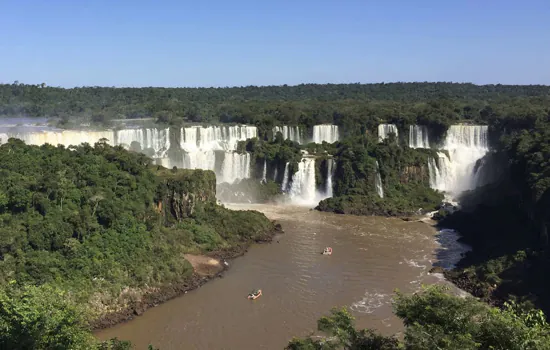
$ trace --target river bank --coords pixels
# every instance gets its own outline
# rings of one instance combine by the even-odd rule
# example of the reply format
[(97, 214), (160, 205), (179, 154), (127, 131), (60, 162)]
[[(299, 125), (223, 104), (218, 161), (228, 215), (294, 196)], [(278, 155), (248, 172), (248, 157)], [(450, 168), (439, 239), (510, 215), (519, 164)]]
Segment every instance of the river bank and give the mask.
[[(351, 309), (359, 327), (376, 329), (388, 335), (403, 331), (402, 322), (393, 314), (391, 303), (396, 288), (406, 293), (415, 293), (424, 284), (446, 284), (441, 275), (428, 273), (432, 263), (437, 260), (437, 252), (440, 247), (435, 238), (436, 232), (432, 226), (423, 222), (371, 216), (338, 215), (290, 205), (258, 205), (232, 204), (225, 207), (235, 210), (257, 210), (283, 225), (286, 234), (276, 238), (277, 244), (253, 245), (245, 255), (230, 262), (231, 268), (223, 272), (224, 278), (214, 278), (200, 288), (150, 309), (141, 316), (95, 333), (99, 339), (117, 338), (130, 340), (138, 348), (151, 344), (162, 349), (181, 349), (183, 343), (189, 348), (204, 349), (282, 349), (293, 336), (305, 336), (316, 328), (316, 321), (333, 307), (346, 306)], [(252, 302), (245, 297), (254, 288), (262, 289), (264, 296)], [(325, 257), (321, 252), (327, 246), (333, 247), (334, 254)]]
[[(194, 271), (191, 276), (184, 281), (180, 283), (151, 288), (143, 289), (140, 297), (133, 300), (124, 307), (116, 312), (104, 315), (97, 319), (90, 322), (90, 328), (94, 331), (98, 331), (130, 320), (142, 314), (148, 309), (155, 307), (169, 300), (201, 287), (206, 283), (214, 279), (223, 277), (224, 272), (230, 268), (232, 260), (245, 254), (253, 244), (264, 244), (271, 243), (275, 236), (284, 232), (281, 225), (273, 221), (274, 229), (252, 241), (239, 244), (228, 248), (202, 254), (198, 255), (188, 255), (192, 257), (190, 262), (193, 267)], [(216, 262), (214, 268), (206, 269), (200, 266), (210, 259)], [(227, 265), (222, 262), (228, 261)]]

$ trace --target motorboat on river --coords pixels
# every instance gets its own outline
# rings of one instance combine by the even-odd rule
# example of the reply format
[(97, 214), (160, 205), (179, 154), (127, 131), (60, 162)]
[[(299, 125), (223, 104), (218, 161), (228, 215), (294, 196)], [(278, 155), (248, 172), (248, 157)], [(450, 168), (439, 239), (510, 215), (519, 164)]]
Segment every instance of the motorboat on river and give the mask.
[(263, 290), (259, 289), (252, 292), (248, 295), (248, 299), (254, 300), (258, 298), (262, 295), (262, 291)]
[(332, 255), (332, 248), (330, 247), (326, 247), (323, 252), (322, 254), (325, 255)]

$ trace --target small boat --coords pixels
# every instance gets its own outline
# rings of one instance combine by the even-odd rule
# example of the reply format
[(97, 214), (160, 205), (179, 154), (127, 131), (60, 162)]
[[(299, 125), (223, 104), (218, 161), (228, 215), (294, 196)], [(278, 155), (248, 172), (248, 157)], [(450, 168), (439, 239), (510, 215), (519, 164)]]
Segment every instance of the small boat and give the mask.
[(331, 255), (332, 253), (332, 248), (330, 247), (326, 247), (323, 252), (322, 254), (325, 255)]
[(261, 289), (259, 289), (252, 292), (248, 295), (248, 299), (254, 300), (258, 298), (262, 295), (262, 293)]

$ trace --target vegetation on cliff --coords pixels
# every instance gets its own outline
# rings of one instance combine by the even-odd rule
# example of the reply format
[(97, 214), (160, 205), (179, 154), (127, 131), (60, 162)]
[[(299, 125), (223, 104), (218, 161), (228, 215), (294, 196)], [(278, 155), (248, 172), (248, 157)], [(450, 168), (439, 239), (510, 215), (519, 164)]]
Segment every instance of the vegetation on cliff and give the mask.
[[(268, 239), (274, 226), (262, 213), (251, 211), (230, 211), (216, 204), (215, 193), (215, 176), (211, 171), (171, 170), (151, 165), (148, 157), (100, 142), (93, 147), (86, 144), (77, 147), (29, 146), (18, 140), (13, 139), (0, 147), (0, 297), (0, 344), (11, 344), (29, 336), (35, 344), (30, 348), (76, 348), (87, 339), (89, 322), (126, 310), (145, 296), (168, 287), (188, 284), (193, 274), (192, 266), (184, 259), (183, 254), (241, 250), (251, 242)], [(50, 310), (58, 310), (60, 316), (44, 314)], [(32, 323), (36, 329), (22, 327), (28, 322)]]
[(463, 241), (473, 248), (460, 263), (457, 269), (447, 273), (447, 276), (460, 286), (486, 301), (500, 305), (505, 301), (512, 299), (542, 308), (547, 314), (550, 310), (550, 284), (544, 274), (550, 268), (550, 253), (548, 249), (548, 226), (550, 221), (550, 143), (550, 110), (546, 110), (547, 117), (528, 117), (507, 120), (508, 128), (502, 133), (496, 148), (501, 160), (490, 166), (503, 169), (500, 179), (495, 183), (464, 194), (461, 200), (463, 209), (439, 220), (441, 226), (456, 229), (461, 233)]
[(505, 350), (550, 349), (550, 327), (541, 311), (524, 312), (514, 304), (507, 304), (504, 309), (493, 308), (473, 298), (462, 298), (446, 294), (444, 288), (432, 286), (417, 294), (405, 295), (398, 293), (394, 301), (394, 312), (404, 322), (405, 328), (403, 340), (396, 337), (383, 336), (369, 329), (361, 330), (355, 329), (352, 315), (345, 309), (333, 309), (330, 316), (322, 317), (318, 322), (318, 330), (328, 335), (328, 337), (317, 338), (293, 339), (285, 349), (292, 350), (322, 350), (335, 349), (396, 350), (400, 349), (419, 350), (458, 349), (463, 350), (486, 349)]
[[(364, 215), (394, 215), (413, 214), (420, 210), (425, 212), (435, 210), (441, 203), (443, 195), (429, 187), (428, 157), (434, 156), (433, 151), (412, 149), (407, 147), (399, 147), (391, 138), (379, 144), (378, 139), (367, 135), (353, 138), (348, 138), (339, 143), (335, 155), (337, 167), (333, 181), (334, 185), (334, 196), (319, 202), (318, 210), (347, 214)], [(377, 160), (384, 194), (384, 198), (380, 198), (377, 192), (375, 177), (377, 173), (376, 164)]]

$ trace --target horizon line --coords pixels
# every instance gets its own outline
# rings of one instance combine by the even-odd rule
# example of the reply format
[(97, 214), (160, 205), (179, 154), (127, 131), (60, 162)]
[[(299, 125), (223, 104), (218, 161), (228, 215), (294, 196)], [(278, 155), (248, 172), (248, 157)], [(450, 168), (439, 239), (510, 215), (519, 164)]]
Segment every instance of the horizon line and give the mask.
[(142, 89), (146, 88), (163, 89), (231, 89), (254, 88), (273, 88), (328, 85), (329, 86), (354, 85), (382, 85), (405, 84), (436, 84), (459, 85), (471, 85), (479, 87), (488, 86), (510, 86), (533, 87), (550, 87), (550, 85), (542, 84), (505, 84), (501, 83), (479, 84), (471, 82), (437, 81), (387, 81), (365, 83), (357, 82), (352, 83), (348, 82), (336, 83), (313, 83), (260, 85), (209, 86), (127, 86), (121, 85), (117, 86), (97, 85), (87, 85), (67, 87), (49, 85), (45, 82), (37, 84), (25, 83), (15, 80), (14, 82), (8, 83), (0, 82), (0, 86), (5, 85), (16, 85), (29, 86), (40, 86), (44, 83), (46, 88), (52, 88), (68, 90), (75, 89), (97, 88), (120, 89)]

